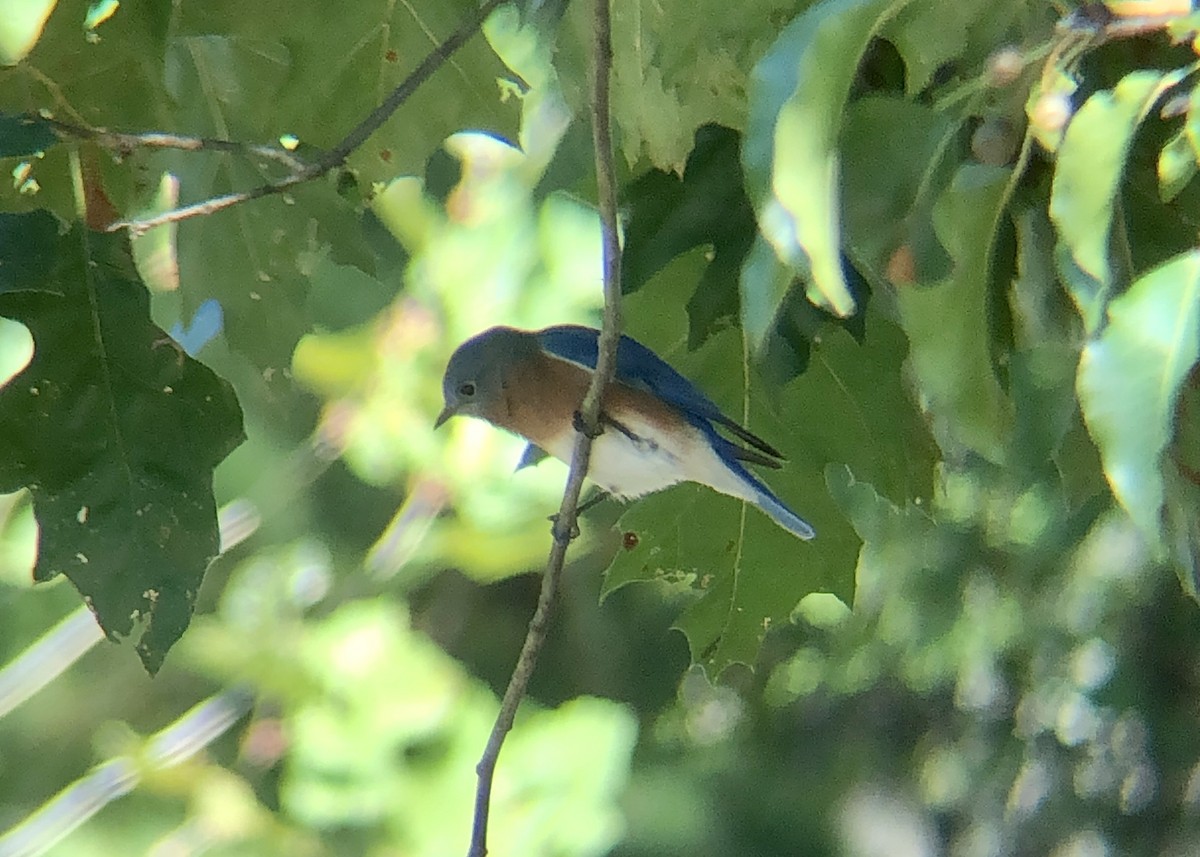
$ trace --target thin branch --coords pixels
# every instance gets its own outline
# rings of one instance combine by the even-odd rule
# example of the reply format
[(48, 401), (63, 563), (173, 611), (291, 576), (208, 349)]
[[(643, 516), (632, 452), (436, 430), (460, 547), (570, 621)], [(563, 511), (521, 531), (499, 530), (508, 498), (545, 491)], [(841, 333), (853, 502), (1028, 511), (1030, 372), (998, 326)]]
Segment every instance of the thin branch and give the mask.
[(167, 148), (188, 151), (212, 151), (245, 156), (254, 156), (277, 161), (294, 172), (300, 172), (308, 168), (304, 162), (282, 146), (272, 146), (211, 138), (193, 137), (160, 132), (128, 133), (66, 122), (43, 115), (39, 120), (46, 123), (61, 137), (68, 137), (91, 141), (123, 157), (140, 148)]
[(306, 182), (322, 174), (310, 166), (305, 172), (294, 174), (278, 181), (246, 191), (211, 198), (150, 217), (128, 221), (117, 221), (109, 224), (106, 231), (114, 232), (127, 227), (133, 235), (139, 235), (155, 227), (177, 222), (197, 216), (208, 215), (240, 203), (279, 193), (299, 184)]
[[(343, 165), (347, 157), (381, 127), (402, 104), (422, 85), (460, 48), (481, 29), (488, 16), (507, 0), (486, 0), (472, 17), (467, 20), (443, 42), (435, 47), (380, 105), (355, 127), (332, 149), (310, 164), (297, 163), (290, 175), (248, 190), (209, 199), (143, 219), (116, 222), (109, 225), (109, 232), (127, 229), (137, 235), (155, 227), (214, 212), (247, 201), (281, 193), (295, 186), (318, 178)], [(207, 143), (223, 143), (242, 151), (250, 150), (248, 146), (228, 141), (211, 141)], [(140, 141), (141, 135), (120, 135), (128, 142)], [(138, 145), (162, 145), (161, 141), (156, 143), (137, 142)], [(176, 142), (186, 141), (190, 138), (175, 137)], [(217, 148), (214, 144), (199, 148)], [(160, 135), (165, 139), (171, 135)]]
[(394, 112), (453, 54), (470, 38), (481, 29), (491, 12), (509, 0), (487, 0), (478, 10), (475, 16), (467, 21), (432, 51), (385, 100), (326, 155), (317, 162), (326, 171), (341, 165), (349, 154), (356, 149), (387, 121)]
[(599, 209), (602, 232), (604, 314), (597, 363), (580, 410), (581, 421), (562, 502), (553, 530), (554, 536), (537, 604), (490, 736), (476, 769), (478, 777), (469, 857), (484, 857), (487, 853), (487, 830), (493, 779), (502, 744), (511, 728), (545, 642), (562, 575), (566, 551), (576, 527), (578, 501), (589, 464), (593, 438), (600, 433), (600, 408), (604, 387), (612, 380), (620, 334), (620, 243), (617, 218), (616, 185), (610, 122), (609, 90), (612, 65), (612, 45), (609, 0), (595, 0), (594, 67), (592, 94), (592, 117)]

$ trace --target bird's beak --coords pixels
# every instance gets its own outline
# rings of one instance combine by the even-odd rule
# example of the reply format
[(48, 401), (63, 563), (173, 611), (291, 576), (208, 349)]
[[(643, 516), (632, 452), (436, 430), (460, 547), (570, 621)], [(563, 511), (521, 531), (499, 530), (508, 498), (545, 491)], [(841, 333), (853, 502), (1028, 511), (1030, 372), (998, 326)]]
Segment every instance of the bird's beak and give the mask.
[(434, 428), (435, 430), (439, 428), (451, 417), (455, 415), (456, 411), (453, 405), (447, 404), (443, 409), (437, 418), (434, 424)]

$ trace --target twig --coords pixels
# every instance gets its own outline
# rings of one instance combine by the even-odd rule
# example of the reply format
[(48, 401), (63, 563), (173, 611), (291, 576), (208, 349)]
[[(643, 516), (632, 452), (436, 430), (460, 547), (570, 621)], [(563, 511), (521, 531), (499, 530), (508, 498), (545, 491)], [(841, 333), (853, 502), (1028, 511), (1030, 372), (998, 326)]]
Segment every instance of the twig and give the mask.
[[(126, 229), (138, 234), (155, 227), (214, 212), (236, 204), (284, 192), (297, 185), (318, 178), (343, 165), (347, 157), (385, 123), (396, 110), (423, 84), (468, 40), (480, 30), (490, 13), (509, 0), (486, 0), (472, 17), (467, 20), (443, 42), (436, 46), (378, 107), (356, 126), (332, 149), (310, 164), (297, 163), (293, 173), (281, 179), (244, 191), (213, 198), (143, 219), (114, 222), (107, 227), (110, 232)], [(211, 143), (222, 142), (246, 150), (242, 145), (228, 141), (207, 141)], [(127, 141), (137, 140), (141, 135), (124, 135)], [(188, 138), (174, 138), (182, 142)]]
[(479, 9), (474, 17), (466, 22), (433, 50), (425, 58), (392, 93), (336, 146), (317, 163), (326, 171), (340, 166), (348, 155), (364, 142), (389, 119), (392, 114), (454, 53), (471, 37), (480, 30), (491, 12), (509, 0), (488, 0)]
[(611, 138), (609, 92), (612, 63), (610, 0), (595, 0), (594, 67), (592, 98), (593, 136), (602, 234), (604, 313), (596, 367), (580, 409), (582, 424), (577, 436), (562, 502), (554, 527), (554, 537), (543, 578), (538, 603), (490, 735), (476, 769), (478, 777), (469, 857), (485, 857), (492, 784), (499, 754), (526, 691), (547, 636), (551, 614), (555, 604), (568, 545), (576, 525), (579, 496), (588, 468), (593, 438), (600, 433), (600, 408), (603, 391), (613, 376), (620, 333), (620, 245), (617, 218), (615, 173)]
[(211, 138), (193, 137), (162, 132), (129, 133), (71, 123), (41, 115), (40, 121), (46, 123), (60, 136), (92, 141), (123, 156), (141, 148), (168, 148), (189, 151), (212, 151), (247, 156), (255, 156), (277, 161), (294, 172), (301, 172), (308, 167), (304, 162), (282, 146), (272, 146)]

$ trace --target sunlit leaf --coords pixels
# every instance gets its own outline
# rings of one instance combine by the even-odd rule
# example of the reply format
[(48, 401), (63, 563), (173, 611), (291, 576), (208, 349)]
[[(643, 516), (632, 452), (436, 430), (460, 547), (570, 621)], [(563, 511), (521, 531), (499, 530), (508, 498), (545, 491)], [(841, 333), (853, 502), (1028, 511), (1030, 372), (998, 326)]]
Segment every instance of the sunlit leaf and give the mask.
[[(611, 6), (614, 52), (612, 84), (613, 123), (619, 132), (615, 141), (628, 164), (646, 161), (660, 170), (682, 172), (697, 129), (712, 122), (739, 131), (745, 129), (747, 72), (762, 55), (796, 7), (790, 0), (749, 0), (738, 7), (738, 15), (731, 15), (725, 0), (661, 0), (655, 3), (617, 3)], [(586, 113), (588, 101), (585, 87), (590, 73), (593, 45), (593, 8), (581, 3), (570, 3), (558, 37), (554, 62), (568, 98), (578, 113)]]
[(0, 65), (12, 65), (23, 59), (35, 46), (49, 17), (56, 5), (56, 0), (0, 0)]
[(906, 5), (906, 0), (828, 0), (810, 7), (787, 26), (752, 73), (749, 97), (750, 115), (742, 154), (748, 189), (757, 214), (761, 232), (779, 256), (800, 277), (813, 281), (810, 298), (844, 317), (856, 308), (843, 273), (838, 199), (839, 161), (836, 144), (845, 103), (861, 58), (871, 38), (886, 18)]
[(1080, 405), (1087, 425), (1100, 450), (1106, 475), (1114, 494), (1150, 543), (1161, 546), (1164, 488), (1161, 459), (1172, 433), (1176, 401), (1181, 385), (1200, 355), (1200, 253), (1187, 252), (1137, 279), (1127, 292), (1109, 303), (1106, 327), (1083, 350), (1077, 384)]
[(1197, 170), (1196, 156), (1186, 133), (1182, 130), (1167, 141), (1160, 152), (1157, 167), (1159, 182), (1159, 194), (1164, 202), (1169, 202), (1177, 197), (1195, 175)]
[[(177, 248), (178, 223), (168, 223), (131, 236), (131, 247), (137, 271), (152, 292), (170, 292), (178, 290), (180, 284)], [(178, 207), (179, 199), (179, 180), (169, 173), (162, 173), (155, 192), (145, 207), (136, 213), (135, 217), (142, 218), (158, 215)]]
[[(369, 833), (377, 824), (403, 828), (405, 846), (415, 854), (449, 854), (458, 848), (470, 823), (475, 764), (493, 718), (496, 703), (490, 691), (424, 634), (411, 627), (403, 608), (378, 598), (345, 604), (330, 615), (309, 625), (295, 648), (283, 653), (289, 661), (299, 661), (318, 689), (297, 705), (289, 721), (290, 751), (279, 794), (286, 811), (318, 830), (349, 829)], [(613, 845), (620, 827), (614, 801), (627, 775), (637, 724), (627, 709), (609, 700), (579, 698), (552, 710), (527, 709), (505, 746), (505, 763), (497, 770), (488, 853), (512, 856), (552, 852), (578, 855), (601, 854)], [(525, 811), (532, 803), (546, 814), (535, 822)]]
[(1003, 5), (981, 0), (962, 0), (953, 4), (921, 3), (910, 4), (883, 28), (881, 36), (894, 44), (905, 61), (905, 89), (912, 96), (929, 86), (935, 72), (944, 64), (958, 57), (966, 50), (970, 26), (982, 15), (1004, 10)]
[(783, 264), (765, 239), (759, 233), (745, 256), (739, 280), (741, 299), (741, 323), (743, 332), (756, 351), (760, 351), (777, 321), (788, 294), (798, 279), (793, 269)]
[(114, 16), (120, 7), (119, 0), (93, 0), (84, 19), (83, 25), (86, 30), (94, 30)]
[(1188, 96), (1187, 113), (1183, 131), (1191, 147), (1195, 158), (1200, 159), (1200, 87), (1193, 87)]
[(1128, 74), (1114, 88), (1091, 95), (1071, 120), (1058, 152), (1050, 202), (1050, 214), (1061, 239), (1082, 271), (1102, 285), (1102, 293), (1092, 296), (1076, 293), (1078, 307), (1089, 330), (1094, 330), (1103, 315), (1103, 304), (1112, 285), (1112, 274), (1109, 257), (1109, 241), (1118, 189), (1135, 132), (1161, 94), (1181, 79), (1182, 72), (1136, 71)]

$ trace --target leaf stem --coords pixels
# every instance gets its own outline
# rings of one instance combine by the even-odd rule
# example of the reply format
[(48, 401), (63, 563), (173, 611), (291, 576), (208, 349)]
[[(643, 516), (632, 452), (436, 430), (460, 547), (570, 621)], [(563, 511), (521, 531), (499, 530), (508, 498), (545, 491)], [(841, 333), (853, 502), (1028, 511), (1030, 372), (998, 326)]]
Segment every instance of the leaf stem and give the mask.
[(502, 745), (511, 728), (545, 642), (562, 575), (566, 552), (576, 527), (578, 501), (589, 463), (592, 443), (600, 431), (600, 409), (603, 390), (613, 377), (620, 334), (620, 242), (617, 218), (617, 195), (611, 131), (609, 95), (612, 64), (612, 44), (609, 0), (595, 0), (592, 122), (602, 239), (604, 313), (596, 367), (580, 409), (581, 421), (560, 509), (553, 528), (554, 537), (543, 578), (538, 602), (490, 735), (476, 769), (478, 777), (469, 857), (484, 857), (487, 853), (487, 830), (493, 779)]

